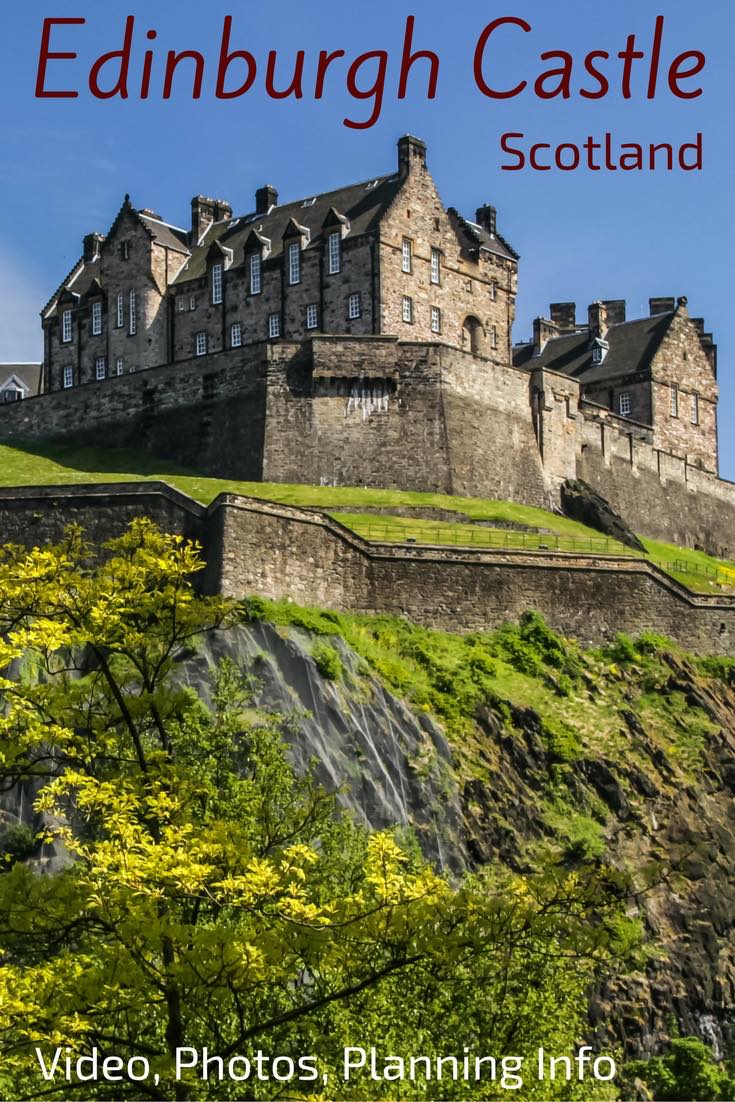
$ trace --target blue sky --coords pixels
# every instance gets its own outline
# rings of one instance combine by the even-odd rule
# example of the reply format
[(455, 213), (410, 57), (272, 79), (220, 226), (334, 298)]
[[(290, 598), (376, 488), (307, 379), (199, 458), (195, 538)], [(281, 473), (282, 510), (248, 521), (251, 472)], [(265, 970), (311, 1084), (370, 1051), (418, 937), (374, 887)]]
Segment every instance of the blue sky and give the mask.
[[(373, 3), (348, 6), (329, 0), (248, 3), (241, 0), (152, 0), (142, 3), (30, 0), (4, 7), (0, 72), (0, 122), (3, 140), (0, 167), (0, 361), (40, 356), (38, 311), (78, 257), (84, 232), (108, 229), (127, 191), (136, 205), (153, 207), (169, 222), (188, 224), (190, 198), (197, 193), (221, 195), (240, 213), (251, 209), (254, 188), (271, 181), (287, 200), (392, 170), (399, 134), (412, 131), (428, 143), (430, 165), (445, 202), (470, 215), (486, 201), (498, 207), (499, 228), (521, 254), (516, 339), (529, 336), (534, 315), (545, 313), (551, 300), (575, 300), (581, 313), (596, 298), (626, 298), (629, 318), (646, 313), (649, 296), (687, 295), (692, 314), (704, 317), (719, 346), (721, 468), (725, 477), (735, 478), (735, 340), (732, 280), (735, 69), (731, 61), (735, 8), (731, 1), (621, 0), (610, 6), (583, 0), (479, 2), (472, 0)], [(575, 55), (581, 86), (584, 53), (598, 48), (616, 55), (631, 32), (648, 52), (656, 15), (666, 16), (659, 93), (654, 101), (646, 100), (647, 61), (637, 63), (631, 100), (622, 99), (619, 61), (604, 62), (613, 88), (605, 99), (538, 100), (529, 92), (504, 102), (483, 97), (473, 81), (472, 60), (478, 36), (491, 18), (520, 16), (533, 26), (530, 35), (509, 29), (496, 37), (491, 76), (507, 87), (542, 72), (541, 51), (563, 48)], [(500, 135), (521, 130), (528, 141), (575, 142), (610, 131), (615, 141), (682, 143), (704, 133), (704, 171), (642, 173), (501, 171)], [(95, 101), (86, 89), (86, 73), (98, 54), (120, 48), (126, 15), (137, 17), (132, 76), (139, 75), (146, 30), (157, 29), (151, 98)], [(346, 67), (361, 51), (389, 50), (385, 97), (379, 121), (368, 130), (348, 130), (341, 120), (369, 116), (369, 104), (352, 100), (345, 88)], [(252, 52), (259, 65), (252, 91), (240, 100), (216, 101), (211, 93), (224, 17), (233, 15), (233, 44)], [(80, 87), (80, 98), (36, 100), (34, 90), (42, 24), (45, 16), (87, 18), (85, 27), (54, 31), (54, 48), (78, 51), (78, 61), (50, 63), (49, 86)], [(404, 101), (395, 97), (404, 27), (408, 14), (416, 15), (415, 48), (433, 49), (441, 56), (437, 97), (427, 102), (425, 69), (416, 64)], [(160, 100), (162, 55), (167, 50), (200, 49), (211, 63), (200, 102), (192, 102), (183, 69), (168, 103)], [(262, 92), (266, 54), (276, 48), (285, 74), (297, 48), (306, 50), (304, 97), (273, 101)], [(678, 100), (667, 91), (665, 73), (675, 54), (697, 48), (707, 56), (700, 99)], [(346, 60), (330, 69), (322, 101), (313, 100), (314, 64), (320, 49), (345, 49)]]

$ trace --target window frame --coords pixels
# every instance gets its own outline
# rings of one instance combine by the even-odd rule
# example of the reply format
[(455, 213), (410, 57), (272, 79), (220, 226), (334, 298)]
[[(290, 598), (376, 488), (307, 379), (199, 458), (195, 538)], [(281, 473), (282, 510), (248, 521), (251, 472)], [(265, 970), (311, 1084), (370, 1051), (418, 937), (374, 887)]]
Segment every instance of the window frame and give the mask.
[(287, 253), (288, 285), (293, 286), (298, 285), (301, 281), (301, 249), (298, 242), (290, 242), (287, 248)]
[(124, 360), (122, 357), (118, 357), (116, 361), (116, 377), (124, 376)]
[(433, 304), (430, 308), (430, 329), (433, 334), (441, 334), (442, 328), (441, 308)]
[(73, 367), (69, 366), (65, 366), (63, 370), (62, 381), (62, 385), (63, 389), (68, 389), (74, 386), (74, 378)]
[(128, 329), (128, 336), (134, 336), (137, 332), (137, 294), (134, 289), (129, 291), (129, 306)]
[(102, 301), (97, 301), (92, 303), (91, 312), (91, 332), (92, 336), (98, 336), (102, 334), (103, 328)]
[(107, 378), (106, 367), (106, 357), (95, 357), (95, 381), (101, 381)]
[(434, 285), (441, 285), (441, 260), (442, 252), (437, 248), (432, 246), (430, 261), (430, 282)]
[(71, 343), (73, 339), (73, 326), (72, 309), (66, 309), (62, 311), (61, 322), (61, 343)]
[(238, 321), (232, 323), (230, 329), (230, 348), (242, 348), (242, 323)]
[(629, 391), (625, 391), (618, 394), (618, 413), (622, 416), (630, 416), (632, 406), (631, 399), (631, 395)]
[(677, 384), (672, 384), (670, 387), (670, 416), (673, 418), (679, 418), (679, 393)]
[(332, 275), (341, 273), (342, 253), (342, 240), (340, 231), (334, 231), (329, 234), (327, 243), (328, 259), (328, 274)]
[(402, 297), (402, 321), (406, 324), (413, 324), (414, 316), (412, 296), (404, 295)]
[(492, 350), (498, 350), (498, 328), (496, 324), (492, 324), (490, 328), (491, 332), (490, 333), (491, 338), (490, 342), (490, 346)]
[[(348, 320), (358, 320), (362, 315), (361, 292), (353, 292), (348, 295), (347, 306), (347, 312)], [(353, 313), (353, 302), (356, 307), (356, 311)]]
[(306, 317), (306, 330), (315, 330), (319, 328), (319, 319), (318, 304), (308, 304), (306, 307), (305, 319)]
[(699, 425), (699, 395), (695, 393), (690, 394), (690, 424), (694, 426)]
[(249, 263), (249, 291), (250, 295), (262, 294), (262, 257), (260, 252), (256, 251), (250, 254)]
[(116, 328), (124, 328), (125, 321), (124, 316), (124, 296), (123, 292), (118, 292), (116, 298)]
[(412, 265), (413, 259), (413, 240), (403, 236), (401, 246), (401, 269), (404, 274), (412, 274), (413, 269)]
[(223, 301), (223, 288), (224, 266), (220, 261), (212, 265), (211, 274), (211, 287), (212, 305), (221, 305)]
[(273, 312), (268, 315), (268, 339), (276, 339), (281, 337), (281, 317), (279, 312)]
[(208, 334), (206, 330), (204, 331), (198, 331), (195, 335), (195, 356), (199, 357), (207, 355), (208, 351)]

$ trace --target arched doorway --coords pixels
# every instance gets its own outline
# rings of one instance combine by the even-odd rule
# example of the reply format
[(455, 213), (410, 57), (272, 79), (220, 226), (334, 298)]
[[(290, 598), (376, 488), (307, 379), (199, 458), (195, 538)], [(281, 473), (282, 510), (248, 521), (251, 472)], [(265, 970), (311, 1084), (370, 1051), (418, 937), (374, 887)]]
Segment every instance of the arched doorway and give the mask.
[(462, 349), (477, 355), (482, 352), (484, 343), (484, 329), (479, 319), (472, 315), (468, 315), (463, 322), (462, 331)]

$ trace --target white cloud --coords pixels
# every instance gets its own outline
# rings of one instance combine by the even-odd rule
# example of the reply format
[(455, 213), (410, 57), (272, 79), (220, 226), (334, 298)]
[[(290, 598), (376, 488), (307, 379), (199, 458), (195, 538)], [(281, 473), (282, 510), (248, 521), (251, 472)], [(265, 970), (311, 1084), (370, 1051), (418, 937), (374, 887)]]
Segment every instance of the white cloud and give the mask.
[(0, 253), (0, 362), (40, 362), (43, 356), (43, 343), (39, 312), (48, 297), (37, 281), (15, 260), (7, 253)]

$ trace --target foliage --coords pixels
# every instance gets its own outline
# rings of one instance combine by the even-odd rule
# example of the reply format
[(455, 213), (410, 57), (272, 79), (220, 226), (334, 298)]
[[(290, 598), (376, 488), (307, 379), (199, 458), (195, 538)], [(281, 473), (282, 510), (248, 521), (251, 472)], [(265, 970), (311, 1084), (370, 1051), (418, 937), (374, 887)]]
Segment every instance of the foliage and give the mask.
[[(301, 1097), (414, 1098), (415, 1084), (360, 1077), (340, 1086), (343, 1047), (358, 1043), (398, 1055), (494, 1052), (572, 1051), (583, 1031), (586, 992), (593, 975), (630, 951), (639, 934), (620, 914), (625, 879), (609, 870), (523, 876), (492, 868), (453, 887), (387, 832), (367, 833), (354, 826), (309, 776), (297, 778), (284, 757), (282, 735), (289, 718), (256, 710), (240, 671), (225, 662), (213, 675), (210, 700), (198, 699), (176, 677), (200, 633), (232, 624), (236, 610), (220, 599), (195, 597), (190, 577), (203, 567), (196, 547), (139, 519), (124, 535), (96, 550), (72, 527), (63, 545), (29, 552), (13, 546), (0, 552), (0, 783), (35, 784), (46, 844), (62, 843), (73, 860), (64, 868), (43, 878), (19, 861), (0, 881), (0, 1034), (4, 1055), (0, 1089), (9, 1098), (39, 1096), (38, 1048), (49, 1063), (56, 1047), (148, 1061), (150, 1075), (143, 1088), (123, 1069), (121, 1083), (83, 1083), (85, 1097), (180, 1099)], [(176, 1068), (177, 1052), (204, 1048), (222, 1058), (277, 1054), (287, 1061), (312, 1053), (319, 1078), (285, 1085), (271, 1074), (243, 1084)], [(590, 1083), (548, 1086), (529, 1079), (520, 1097), (594, 1098), (606, 1092)], [(467, 1083), (428, 1082), (426, 1098), (467, 1098)], [(485, 1081), (470, 1086), (472, 1098), (498, 1098), (506, 1093), (499, 1084)], [(49, 1089), (65, 1096), (79, 1087), (57, 1079)], [(476, 661), (476, 639), (466, 650)]]
[(312, 649), (312, 656), (319, 672), (325, 679), (335, 681), (340, 679), (343, 671), (341, 659), (336, 649), (323, 642), (317, 642)]
[(35, 833), (26, 823), (18, 822), (6, 826), (0, 833), (0, 862), (4, 863), (5, 867), (12, 865), (15, 861), (29, 859), (38, 847)]
[(625, 1080), (631, 1087), (637, 1078), (645, 1084), (653, 1099), (665, 1102), (687, 1102), (698, 1099), (705, 1099), (711, 1102), (731, 1102), (735, 1097), (735, 1079), (730, 1069), (716, 1061), (710, 1048), (696, 1037), (673, 1038), (665, 1055), (646, 1060), (632, 1061), (625, 1065)]

